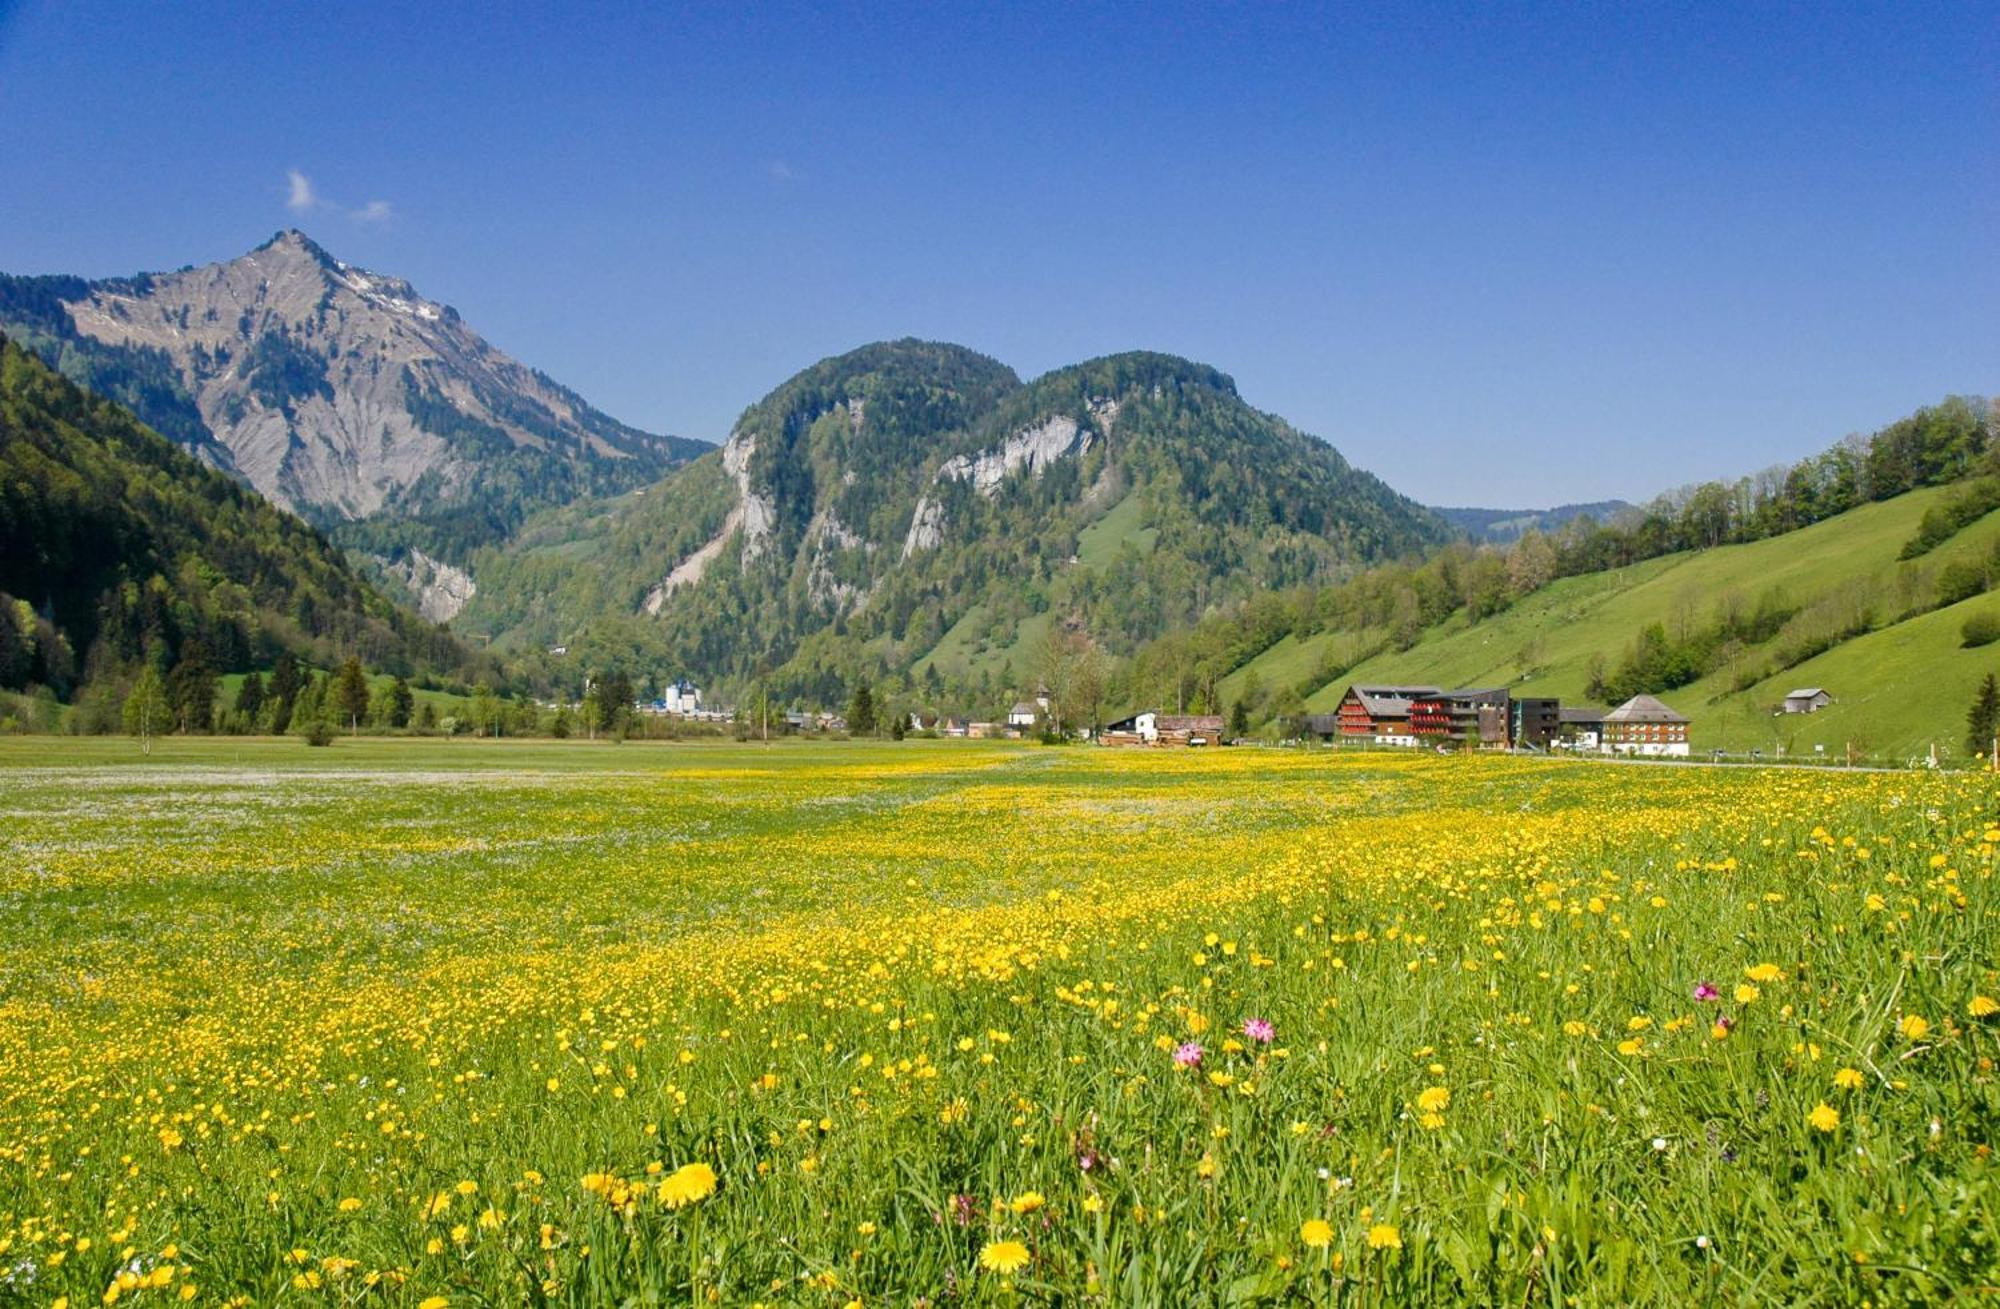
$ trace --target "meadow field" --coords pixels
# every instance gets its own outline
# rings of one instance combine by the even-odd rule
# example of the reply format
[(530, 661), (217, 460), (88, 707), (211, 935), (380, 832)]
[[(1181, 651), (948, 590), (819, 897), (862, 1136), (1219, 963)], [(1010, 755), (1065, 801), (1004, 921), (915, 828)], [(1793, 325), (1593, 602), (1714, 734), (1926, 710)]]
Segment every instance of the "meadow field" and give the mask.
[(772, 745), (166, 740), (144, 759), (130, 741), (0, 741), (0, 1305), (953, 1305), (1803, 1304), (1988, 1302), (2000, 1292), (1995, 884), (2000, 795), (1991, 776), (1734, 769), (1273, 751), (1127, 752), (954, 743)]

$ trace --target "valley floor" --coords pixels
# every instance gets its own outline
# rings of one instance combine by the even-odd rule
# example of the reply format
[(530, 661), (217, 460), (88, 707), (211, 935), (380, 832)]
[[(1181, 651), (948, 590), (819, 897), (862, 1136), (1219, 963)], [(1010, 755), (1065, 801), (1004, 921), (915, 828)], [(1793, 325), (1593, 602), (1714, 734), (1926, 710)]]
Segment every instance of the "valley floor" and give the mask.
[(615, 746), (578, 743), (165, 740), (144, 760), (130, 741), (0, 740), (0, 1303), (611, 1304), (1567, 1302), (1940, 1302), (1995, 1294), (1998, 980), (1992, 935), (2000, 798), (1991, 776), (1583, 766), (1571, 761), (1262, 751), (1094, 751), (960, 743)]

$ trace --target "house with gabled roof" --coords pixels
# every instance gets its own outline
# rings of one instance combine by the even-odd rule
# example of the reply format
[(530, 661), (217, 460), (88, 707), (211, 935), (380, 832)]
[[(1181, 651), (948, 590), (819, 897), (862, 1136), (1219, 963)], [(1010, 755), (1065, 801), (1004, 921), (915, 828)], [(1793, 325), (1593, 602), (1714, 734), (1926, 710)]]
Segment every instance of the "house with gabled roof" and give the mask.
[(1651, 695), (1642, 694), (1634, 696), (1604, 715), (1602, 748), (1609, 753), (1657, 757), (1685, 757), (1689, 755), (1688, 732), (1690, 720)]
[(1783, 710), (1786, 714), (1813, 713), (1833, 703), (1833, 697), (1822, 687), (1806, 687), (1792, 690), (1784, 697)]
[(1334, 713), (1338, 735), (1343, 742), (1404, 746), (1416, 746), (1419, 740), (1411, 729), (1411, 706), (1413, 702), (1438, 694), (1441, 688), (1430, 686), (1352, 684), (1346, 689)]

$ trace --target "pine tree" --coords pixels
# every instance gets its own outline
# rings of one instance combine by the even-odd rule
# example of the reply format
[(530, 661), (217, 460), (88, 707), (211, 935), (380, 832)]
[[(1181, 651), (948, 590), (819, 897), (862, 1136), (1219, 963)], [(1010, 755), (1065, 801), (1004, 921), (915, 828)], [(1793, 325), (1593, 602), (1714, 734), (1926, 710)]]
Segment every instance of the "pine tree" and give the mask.
[(168, 694), (180, 729), (186, 733), (206, 733), (212, 730), (216, 684), (216, 678), (205, 647), (198, 641), (191, 641), (184, 647), (179, 661), (170, 672), (167, 679)]
[(1976, 758), (1985, 756), (1992, 747), (1995, 735), (2000, 732), (2000, 682), (1993, 673), (1988, 673), (1983, 680), (1968, 715), (1968, 729), (1967, 748), (1969, 754)]
[(273, 734), (281, 735), (287, 732), (302, 685), (301, 671), (298, 662), (288, 650), (280, 653), (274, 665), (266, 697), (271, 705), (269, 729)]
[(260, 673), (254, 670), (245, 675), (234, 702), (234, 709), (254, 723), (262, 708), (266, 697), (264, 680)]
[(850, 734), (859, 736), (872, 735), (876, 728), (876, 716), (872, 690), (865, 681), (859, 684), (853, 694), (847, 715)]
[(406, 679), (398, 675), (390, 688), (387, 720), (390, 727), (398, 729), (406, 728), (410, 723), (414, 706), (413, 693)]
[(350, 656), (339, 668), (333, 696), (333, 707), (340, 717), (348, 720), (351, 732), (358, 733), (359, 720), (368, 711), (369, 689), (366, 676), (357, 657)]

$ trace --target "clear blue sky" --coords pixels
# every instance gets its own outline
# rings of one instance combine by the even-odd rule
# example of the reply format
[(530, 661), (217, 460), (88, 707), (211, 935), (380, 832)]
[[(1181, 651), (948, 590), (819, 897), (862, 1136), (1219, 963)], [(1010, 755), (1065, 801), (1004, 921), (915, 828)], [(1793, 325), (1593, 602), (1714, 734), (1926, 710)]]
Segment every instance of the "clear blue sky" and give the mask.
[(604, 6), (0, 2), (0, 270), (108, 275), (227, 258), (296, 223), (346, 261), (406, 276), (496, 342), (630, 423), (719, 441), (741, 409), (802, 365), (871, 340), (908, 334), (963, 342), (1032, 374), (1098, 354), (1140, 347), (1178, 352), (1232, 372), (1242, 391), (1428, 503), (1530, 504), (1651, 492), (1799, 456), (1952, 391), (2000, 391), (2000, 13), (1993, 5), (1507, 5), (1319, 9), (1267, 6), (721, 6), (690, 12)]

